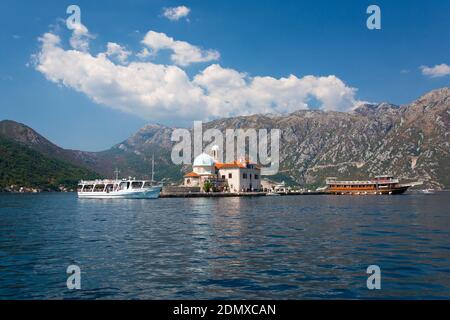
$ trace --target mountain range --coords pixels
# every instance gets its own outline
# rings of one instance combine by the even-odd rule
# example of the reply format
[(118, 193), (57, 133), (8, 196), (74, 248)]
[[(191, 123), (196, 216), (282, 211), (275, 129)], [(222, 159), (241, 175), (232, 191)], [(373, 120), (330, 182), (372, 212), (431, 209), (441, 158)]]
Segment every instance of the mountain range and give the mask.
[[(450, 88), (443, 88), (429, 92), (412, 103), (400, 106), (387, 103), (362, 105), (350, 112), (340, 112), (313, 110), (300, 110), (286, 115), (258, 115), (244, 116), (215, 120), (204, 124), (204, 129), (213, 128), (221, 130), (242, 128), (269, 129), (281, 129), (280, 154), (280, 172), (273, 179), (284, 180), (289, 183), (311, 186), (323, 185), (325, 177), (332, 176), (344, 179), (364, 179), (381, 174), (392, 174), (404, 180), (423, 180), (426, 186), (443, 189), (450, 187)], [(27, 126), (10, 120), (0, 121), (0, 138), (10, 144), (0, 149), (2, 158), (6, 149), (19, 146), (27, 148), (48, 159), (86, 170), (85, 174), (93, 176), (97, 173), (102, 176), (111, 177), (115, 168), (119, 168), (122, 176), (138, 176), (144, 178), (150, 178), (151, 159), (154, 154), (156, 167), (156, 179), (165, 178), (173, 182), (179, 182), (189, 167), (173, 165), (170, 157), (173, 144), (171, 140), (172, 128), (163, 125), (149, 124), (128, 139), (107, 150), (99, 152), (88, 152), (64, 149), (54, 144)]]
[(60, 191), (73, 190), (80, 179), (87, 179), (100, 178), (99, 174), (84, 167), (74, 165), (68, 162), (59, 160), (45, 155), (24, 145), (0, 136), (0, 191), (23, 191), (27, 192), (50, 191)]

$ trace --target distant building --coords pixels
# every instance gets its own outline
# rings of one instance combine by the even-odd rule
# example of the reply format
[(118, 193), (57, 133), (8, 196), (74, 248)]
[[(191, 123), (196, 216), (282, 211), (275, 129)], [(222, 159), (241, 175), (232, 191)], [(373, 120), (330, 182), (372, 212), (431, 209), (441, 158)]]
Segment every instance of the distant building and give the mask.
[(215, 190), (227, 192), (238, 192), (261, 191), (261, 170), (256, 164), (252, 163), (248, 160), (243, 159), (228, 163), (223, 163), (218, 161), (218, 147), (212, 147), (212, 156), (205, 153), (201, 154), (194, 159), (193, 167), (193, 171), (184, 175), (184, 185), (189, 187), (198, 186), (202, 188), (207, 181), (211, 182)]

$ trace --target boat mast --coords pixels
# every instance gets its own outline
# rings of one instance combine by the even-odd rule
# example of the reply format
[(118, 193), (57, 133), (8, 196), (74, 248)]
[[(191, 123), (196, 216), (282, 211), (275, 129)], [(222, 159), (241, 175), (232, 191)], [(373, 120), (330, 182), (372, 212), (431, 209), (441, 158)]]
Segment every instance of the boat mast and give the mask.
[(151, 180), (153, 183), (154, 179), (154, 153), (152, 156), (152, 171)]
[(119, 180), (119, 174), (120, 172), (117, 167), (114, 172), (115, 174), (115, 179), (118, 180)]

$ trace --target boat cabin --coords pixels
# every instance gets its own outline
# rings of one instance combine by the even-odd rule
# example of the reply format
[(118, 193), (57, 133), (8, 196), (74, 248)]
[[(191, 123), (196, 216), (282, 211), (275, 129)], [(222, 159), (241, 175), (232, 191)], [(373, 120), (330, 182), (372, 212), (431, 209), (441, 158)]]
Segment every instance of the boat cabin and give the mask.
[(147, 180), (122, 179), (124, 180), (106, 180), (84, 181), (80, 181), (78, 188), (78, 192), (82, 193), (85, 192), (106, 192), (106, 193), (119, 191), (126, 190), (140, 190), (152, 187), (152, 182)]

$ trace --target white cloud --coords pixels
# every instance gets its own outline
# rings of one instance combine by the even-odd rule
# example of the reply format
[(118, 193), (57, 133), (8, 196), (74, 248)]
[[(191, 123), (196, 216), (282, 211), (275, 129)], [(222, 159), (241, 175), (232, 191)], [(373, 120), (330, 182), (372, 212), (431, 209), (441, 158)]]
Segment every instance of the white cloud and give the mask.
[(186, 117), (190, 119), (192, 115), (201, 116), (206, 108), (202, 89), (192, 84), (185, 72), (177, 66), (167, 66), (150, 63), (130, 62), (127, 66), (116, 64), (104, 54), (94, 56), (89, 53), (76, 50), (64, 50), (61, 46), (61, 41), (59, 37), (51, 33), (46, 33), (40, 39), (42, 46), (41, 50), (36, 57), (35, 68), (46, 76), (48, 80), (71, 88), (86, 95), (95, 102), (107, 106), (123, 111), (135, 114), (144, 118), (157, 120)]
[[(174, 124), (185, 123), (197, 119), (207, 120), (212, 118), (261, 113), (285, 113), (308, 108), (308, 102), (313, 99), (319, 103), (324, 110), (350, 110), (360, 102), (355, 98), (356, 89), (349, 87), (341, 80), (335, 76), (317, 77), (312, 75), (299, 78), (294, 75), (279, 79), (271, 77), (250, 76), (242, 72), (212, 64), (191, 78), (177, 65), (162, 65), (151, 62), (131, 61), (127, 64), (115, 63), (111, 58), (114, 54), (115, 58), (125, 51), (122, 47), (115, 44), (107, 46), (111, 54), (102, 53), (95, 56), (86, 51), (71, 49), (64, 49), (58, 36), (52, 33), (46, 33), (40, 38), (41, 48), (35, 59), (35, 68), (44, 75), (48, 80), (73, 89), (86, 95), (96, 103), (136, 115), (152, 121), (165, 121)], [(172, 44), (178, 42), (161, 34), (154, 33), (161, 43)], [(162, 45), (152, 45), (157, 48)]]
[(90, 34), (87, 28), (83, 24), (79, 23), (73, 25), (74, 28), (70, 40), (70, 44), (74, 49), (79, 50), (85, 52), (89, 50), (89, 41), (94, 38), (94, 36)]
[(294, 75), (284, 78), (277, 79), (272, 77), (250, 77), (243, 73), (238, 72), (232, 69), (224, 69), (219, 65), (215, 64), (208, 67), (194, 78), (194, 83), (205, 89), (209, 105), (217, 106), (217, 110), (227, 110), (230, 115), (261, 113), (281, 113), (290, 112), (300, 109), (308, 109), (308, 101), (313, 98), (320, 102), (323, 110), (349, 110), (356, 104), (355, 96), (356, 90), (345, 85), (341, 80), (334, 76), (323, 77), (307, 76), (299, 78)]
[(172, 21), (177, 21), (182, 18), (188, 16), (190, 12), (190, 10), (188, 7), (184, 6), (179, 6), (177, 7), (165, 8), (163, 14), (165, 17)]
[(450, 75), (450, 66), (446, 64), (442, 64), (438, 65), (433, 66), (435, 67), (421, 66), (420, 69), (422, 70), (422, 74), (428, 76), (432, 78), (441, 77), (445, 76)]
[(147, 58), (152, 55), (151, 54), (150, 52), (147, 48), (143, 48), (140, 52), (135, 55), (140, 59), (143, 60)]
[(126, 64), (127, 62), (128, 57), (132, 54), (132, 52), (127, 50), (122, 46), (116, 43), (110, 42), (108, 42), (107, 46), (107, 50), (105, 53), (106, 56), (117, 59), (118, 62), (122, 64)]
[(219, 52), (215, 50), (204, 50), (185, 41), (177, 41), (163, 33), (153, 32), (155, 31), (149, 31), (145, 36), (141, 43), (151, 49), (154, 54), (161, 50), (172, 50), (171, 58), (172, 62), (181, 66), (187, 66), (193, 63), (206, 62), (217, 60), (220, 58)]

